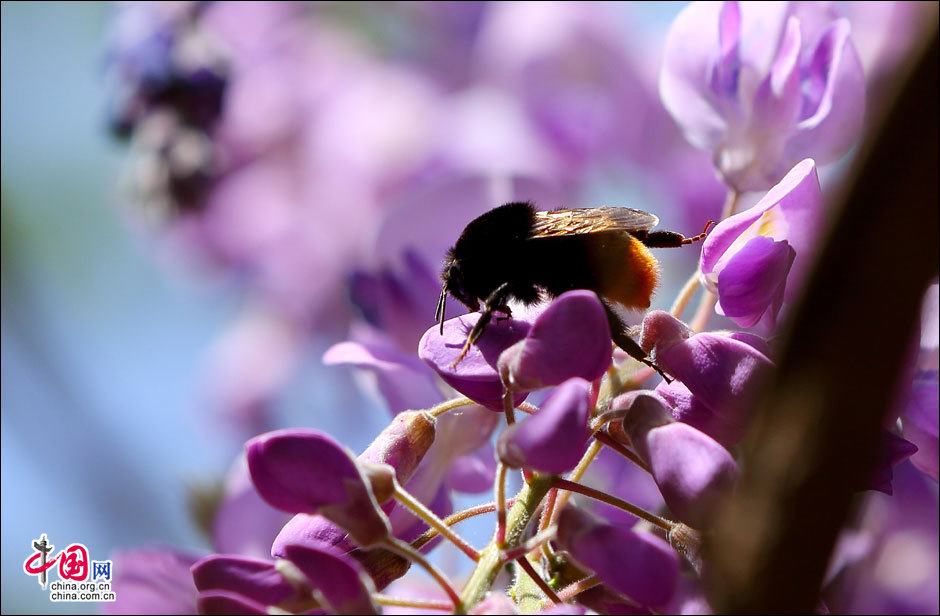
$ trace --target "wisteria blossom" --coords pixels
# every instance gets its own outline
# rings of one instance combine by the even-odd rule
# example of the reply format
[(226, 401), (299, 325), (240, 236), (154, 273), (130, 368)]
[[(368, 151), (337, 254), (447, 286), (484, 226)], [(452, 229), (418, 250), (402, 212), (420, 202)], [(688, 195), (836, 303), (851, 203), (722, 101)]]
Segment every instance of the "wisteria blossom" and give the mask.
[[(765, 388), (781, 370), (787, 327), (834, 217), (838, 185), (816, 167), (841, 160), (866, 134), (867, 70), (909, 63), (863, 8), (784, 2), (693, 2), (678, 12), (662, 39), (633, 33), (636, 5), (532, 3), (221, 3), (133, 4), (118, 10), (107, 58), (114, 129), (131, 143), (130, 186), (140, 211), (158, 212), (171, 252), (190, 254), (245, 295), (234, 320), (215, 347), (208, 378), (211, 401), (245, 435), (220, 497), (208, 511), (209, 550), (144, 547), (124, 552), (159, 563), (155, 580), (122, 563), (114, 613), (164, 609), (167, 613), (546, 613), (712, 613), (707, 543), (728, 502), (740, 495), (752, 466), (747, 454)], [(466, 341), (482, 315), (472, 311), (433, 323), (445, 250), (470, 220), (502, 202), (533, 199), (541, 209), (620, 205), (651, 210), (673, 228), (707, 233), (662, 255), (651, 309), (623, 316), (647, 365), (614, 348), (606, 298), (583, 288), (503, 307), (471, 345)], [(930, 611), (938, 573), (928, 557), (937, 540), (937, 283), (926, 292), (923, 320), (901, 383), (859, 383), (859, 387), (894, 387), (896, 404), (884, 412), (877, 462), (864, 485), (852, 485), (861, 516), (844, 523), (818, 596), (820, 610)], [(296, 425), (284, 426), (276, 402), (292, 380), (306, 380), (305, 363), (314, 353), (319, 374), (355, 382), (359, 389)], [(381, 408), (369, 428), (355, 404)], [(347, 446), (352, 434), (370, 444), (357, 452)], [(685, 310), (699, 291), (699, 307), (689, 319)]]
[(664, 103), (691, 143), (712, 153), (715, 166), (731, 187), (738, 191), (764, 190), (775, 184), (794, 163), (809, 156), (824, 164), (838, 159), (854, 144), (861, 130), (865, 105), (865, 85), (862, 67), (851, 36), (852, 27), (847, 19), (832, 19), (822, 27), (802, 21), (795, 3), (779, 3), (693, 2), (680, 13), (672, 25), (665, 46), (660, 90)]
[(717, 310), (742, 327), (751, 327), (763, 321), (770, 330), (774, 327), (783, 303), (797, 295), (805, 268), (812, 258), (813, 241), (821, 223), (822, 198), (814, 161), (807, 159), (797, 164), (754, 206), (722, 221), (703, 243), (700, 269), (705, 286), (718, 295)]

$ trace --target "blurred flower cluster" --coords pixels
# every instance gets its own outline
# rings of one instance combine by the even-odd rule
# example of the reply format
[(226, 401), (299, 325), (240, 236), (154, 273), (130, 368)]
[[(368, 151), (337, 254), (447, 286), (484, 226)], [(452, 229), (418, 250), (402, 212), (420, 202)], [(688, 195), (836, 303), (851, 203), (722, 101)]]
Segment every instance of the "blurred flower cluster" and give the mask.
[[(246, 291), (244, 312), (217, 347), (213, 375), (217, 404), (250, 438), (210, 519), (212, 555), (151, 548), (121, 554), (118, 611), (175, 613), (376, 612), (400, 609), (486, 613), (698, 613), (710, 609), (700, 586), (699, 540), (722, 498), (734, 490), (738, 475), (737, 447), (751, 421), (753, 395), (775, 367), (774, 336), (811, 265), (834, 186), (816, 167), (844, 159), (862, 135), (874, 85), (906, 60), (897, 31), (913, 32), (924, 9), (897, 3), (690, 3), (661, 37), (637, 28), (629, 6), (573, 3), (191, 3), (125, 4), (117, 10), (107, 62), (113, 128), (130, 143), (127, 178), (130, 198), (144, 215), (156, 215), (168, 245), (234, 278)], [(613, 350), (605, 308), (593, 292), (578, 289), (493, 323), (461, 361), (454, 363), (479, 314), (461, 315), (429, 329), (443, 253), (468, 221), (503, 201), (532, 200), (542, 208), (590, 206), (600, 187), (608, 194), (655, 195), (631, 206), (657, 210), (675, 227), (697, 229), (708, 219), (719, 220), (700, 248), (683, 247), (690, 278), (668, 311), (654, 310), (637, 320), (638, 343), (668, 379)], [(827, 576), (824, 599), (831, 610), (937, 611), (937, 284), (925, 294), (923, 336), (909, 363), (910, 384), (884, 426), (880, 468), (858, 492), (870, 491), (864, 520), (844, 531)], [(322, 360), (364, 376), (392, 415), (389, 424), (359, 456), (324, 432), (303, 428), (272, 431), (271, 403), (316, 341), (333, 341)], [(426, 555), (446, 540), (474, 565), (461, 589)], [(494, 540), (478, 551), (456, 532), (457, 522), (495, 512)], [(455, 512), (458, 495), (491, 493), (495, 500)], [(160, 580), (134, 572), (140, 556), (160, 563)], [(521, 468), (521, 492), (507, 498), (507, 474)], [(699, 309), (686, 321), (686, 308), (701, 287)], [(407, 573), (412, 566), (426, 570), (435, 584)], [(497, 574), (506, 566), (516, 574), (508, 583)]]

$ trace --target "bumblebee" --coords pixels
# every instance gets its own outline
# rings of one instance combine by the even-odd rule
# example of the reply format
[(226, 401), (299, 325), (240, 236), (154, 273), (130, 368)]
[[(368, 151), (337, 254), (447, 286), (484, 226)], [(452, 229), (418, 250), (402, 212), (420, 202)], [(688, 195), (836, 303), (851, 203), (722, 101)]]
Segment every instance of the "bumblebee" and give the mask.
[(658, 283), (658, 263), (649, 248), (676, 248), (702, 240), (707, 235), (711, 220), (700, 234), (690, 237), (670, 231), (653, 231), (659, 220), (654, 214), (625, 207), (600, 207), (538, 211), (531, 202), (513, 202), (494, 208), (470, 222), (447, 253), (442, 271), (442, 289), (435, 317), (442, 330), (448, 293), (473, 311), (480, 310), (481, 316), (470, 332), (463, 349), (454, 364), (459, 363), (469, 349), (480, 337), (496, 312), (512, 316), (508, 303), (513, 300), (529, 305), (574, 289), (587, 289), (595, 292), (605, 307), (613, 342), (631, 356), (662, 373), (646, 356), (640, 345), (629, 336), (627, 327), (615, 309), (615, 304), (630, 309), (647, 310)]

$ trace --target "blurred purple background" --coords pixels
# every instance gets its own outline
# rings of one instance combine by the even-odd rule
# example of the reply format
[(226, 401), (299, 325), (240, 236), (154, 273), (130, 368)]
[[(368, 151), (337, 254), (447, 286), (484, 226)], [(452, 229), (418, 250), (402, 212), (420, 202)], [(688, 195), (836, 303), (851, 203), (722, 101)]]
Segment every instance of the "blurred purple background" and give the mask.
[[(45, 531), (56, 544), (83, 541), (97, 559), (125, 547), (160, 544), (207, 549), (187, 510), (187, 492), (223, 478), (247, 436), (272, 427), (300, 425), (325, 429), (353, 449), (362, 449), (389, 420), (366, 375), (322, 363), (323, 352), (339, 340), (381, 340), (395, 352), (413, 354), (418, 337), (433, 321), (435, 275), (444, 249), (474, 215), (510, 199), (534, 199), (542, 208), (620, 204), (656, 212), (665, 228), (693, 234), (720, 211), (724, 195), (705, 154), (688, 145), (658, 99), (657, 82), (666, 28), (685, 3), (582, 4), (388, 3), (145, 5), (3, 3), (2, 191), (2, 591), (4, 612), (95, 612), (94, 605), (53, 604), (20, 569), (31, 541)], [(896, 64), (905, 46), (885, 35), (884, 23), (905, 23), (892, 3), (878, 3), (883, 20), (857, 10), (854, 35), (871, 84)], [(696, 263), (693, 251), (662, 251), (663, 281), (653, 307), (666, 308)], [(485, 523), (467, 537), (481, 544), (490, 530)], [(180, 82), (198, 97), (179, 97)]]

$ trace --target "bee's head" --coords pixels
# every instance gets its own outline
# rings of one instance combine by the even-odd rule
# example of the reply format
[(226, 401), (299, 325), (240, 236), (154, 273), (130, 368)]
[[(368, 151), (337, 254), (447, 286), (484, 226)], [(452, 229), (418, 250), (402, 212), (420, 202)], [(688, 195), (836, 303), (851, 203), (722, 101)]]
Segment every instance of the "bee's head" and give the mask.
[(471, 310), (476, 310), (479, 306), (479, 299), (466, 290), (463, 272), (459, 261), (455, 257), (452, 250), (447, 254), (441, 276), (443, 285), (435, 317), (443, 332), (443, 322), (445, 318), (445, 312), (446, 296), (449, 294), (465, 305)]

